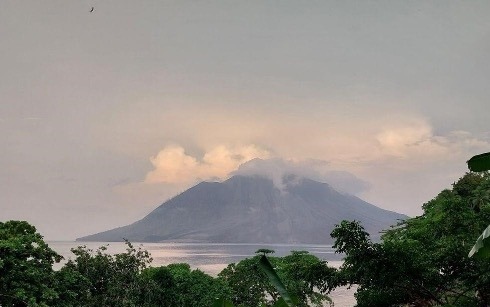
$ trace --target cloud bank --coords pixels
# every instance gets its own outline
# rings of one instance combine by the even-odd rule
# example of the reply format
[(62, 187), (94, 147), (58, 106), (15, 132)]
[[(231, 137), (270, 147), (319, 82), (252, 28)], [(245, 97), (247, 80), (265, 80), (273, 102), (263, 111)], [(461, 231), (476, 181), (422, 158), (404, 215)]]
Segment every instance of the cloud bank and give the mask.
[(215, 147), (208, 151), (200, 158), (192, 156), (186, 153), (183, 147), (175, 145), (164, 147), (156, 156), (149, 158), (154, 168), (154, 169), (147, 174), (145, 180), (146, 183), (178, 183), (182, 184), (205, 180), (221, 180), (227, 177), (230, 172), (237, 169), (239, 165), (255, 158), (267, 158), (271, 155), (267, 150), (262, 149), (255, 145), (228, 147), (223, 145)]
[(282, 190), (284, 186), (283, 180), (286, 175), (294, 175), (322, 182), (327, 183), (339, 191), (355, 195), (358, 195), (370, 188), (370, 184), (351, 173), (346, 171), (331, 170), (332, 167), (328, 161), (316, 160), (311, 159), (305, 160), (287, 160), (280, 158), (272, 158), (267, 160), (255, 159), (240, 165), (238, 169), (230, 174), (233, 175), (260, 176), (272, 179), (276, 187)]
[(237, 146), (233, 147), (219, 146), (205, 152), (201, 158), (190, 155), (181, 145), (171, 145), (160, 150), (157, 155), (150, 159), (154, 169), (147, 173), (144, 183), (151, 184), (182, 185), (194, 184), (199, 181), (212, 180), (222, 181), (234, 175), (253, 176), (259, 176), (271, 179), (281, 191), (284, 187), (283, 178), (288, 175), (294, 175), (328, 183), (340, 191), (356, 195), (368, 189), (370, 185), (365, 181), (346, 171), (332, 170), (330, 164), (326, 161), (310, 159), (304, 160), (290, 160), (271, 156), (270, 152), (255, 145)]
[[(228, 145), (218, 145), (204, 151), (201, 155), (189, 153), (188, 148), (199, 148), (199, 145), (176, 145), (166, 146), (149, 159), (154, 169), (147, 173), (143, 183), (180, 186), (181, 191), (200, 181), (207, 180), (223, 181), (233, 175), (258, 175), (272, 179), (278, 188), (283, 189), (282, 179), (284, 175), (292, 174), (327, 183), (340, 191), (359, 196), (373, 203), (386, 208), (393, 208), (404, 213), (412, 211), (463, 174), (466, 169), (464, 162), (474, 154), (486, 151), (490, 148), (490, 142), (483, 136), (477, 136), (468, 132), (456, 130), (438, 134), (427, 119), (415, 115), (381, 120), (357, 131), (346, 131), (341, 143), (337, 143), (337, 138), (320, 138), (320, 132), (306, 133), (299, 128), (291, 134), (291, 139), (302, 141), (271, 139), (257, 139), (258, 143), (268, 143), (273, 150), (266, 149), (254, 144), (236, 146)], [(310, 146), (309, 139), (319, 140), (312, 146), (319, 146), (324, 149), (320, 155)], [(297, 151), (286, 150), (292, 146), (298, 147)], [(407, 199), (411, 199), (411, 210), (407, 205)], [(309, 135), (300, 139), (299, 135)]]

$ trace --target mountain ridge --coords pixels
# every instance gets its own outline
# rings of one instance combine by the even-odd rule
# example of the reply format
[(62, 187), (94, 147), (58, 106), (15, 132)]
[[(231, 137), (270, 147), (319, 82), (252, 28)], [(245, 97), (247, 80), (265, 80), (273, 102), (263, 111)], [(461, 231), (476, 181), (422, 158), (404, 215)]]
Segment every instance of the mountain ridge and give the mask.
[(360, 221), (368, 232), (374, 235), (374, 239), (379, 236), (379, 232), (407, 216), (380, 208), (366, 202), (355, 196), (336, 191), (330, 185), (309, 179), (291, 175), (283, 177), (283, 186), (279, 187), (275, 186), (273, 181), (265, 177), (236, 175), (223, 182), (202, 182), (163, 203), (142, 219), (131, 224), (77, 239), (79, 241), (121, 241), (125, 239), (137, 242), (159, 242), (163, 241), (182, 242), (223, 243), (276, 243), (331, 244), (332, 240), (329, 235), (335, 225), (344, 219)]

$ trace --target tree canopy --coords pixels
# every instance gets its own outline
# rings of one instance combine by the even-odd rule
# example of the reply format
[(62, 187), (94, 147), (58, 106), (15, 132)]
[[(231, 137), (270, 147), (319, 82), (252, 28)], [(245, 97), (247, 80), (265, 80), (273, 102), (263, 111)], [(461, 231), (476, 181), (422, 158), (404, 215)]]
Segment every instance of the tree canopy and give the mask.
[(490, 184), (490, 176), (486, 173), (468, 173), (454, 183), (452, 189), (445, 190), (423, 206), (424, 213), (420, 216), (406, 220), (384, 233), (381, 242), (374, 244), (359, 223), (344, 221), (335, 228), (331, 235), (336, 240), (334, 248), (346, 255), (337, 280), (337, 285), (346, 285), (355, 284), (359, 285), (356, 295), (357, 306), (399, 306), (403, 305), (426, 306), (488, 306), (490, 302), (490, 262), (466, 257), (475, 239), (490, 220), (490, 204), (481, 198), (481, 191), (488, 191)]
[[(323, 306), (323, 304), (329, 302), (328, 294), (332, 288), (331, 281), (336, 271), (334, 268), (328, 267), (327, 262), (316, 257), (305, 251), (292, 251), (291, 254), (284, 257), (267, 257), (279, 277), (283, 282), (288, 292), (299, 300), (297, 306)], [(280, 295), (277, 289), (270, 281), (266, 274), (260, 267), (261, 254), (254, 257), (245, 259), (237, 263), (231, 264), (220, 273), (219, 277), (226, 281), (231, 289), (232, 297), (231, 301), (237, 306), (261, 306), (262, 304), (269, 306), (278, 302)], [(264, 253), (260, 249), (257, 253)], [(271, 254), (271, 249), (267, 251)]]
[[(146, 250), (134, 247), (130, 242), (126, 242), (127, 246), (126, 252), (113, 255), (107, 253), (107, 247), (103, 246), (95, 250), (82, 246), (72, 249), (74, 257), (70, 259), (57, 271), (53, 270), (53, 264), (63, 258), (51, 249), (32, 225), (21, 221), (0, 222), (0, 306), (8, 307), (19, 306), (59, 306), (63, 307), (102, 306), (139, 306), (143, 307), (158, 306), (206, 307), (214, 304), (217, 298), (221, 298), (223, 302), (232, 302), (237, 306), (270, 306), (281, 300), (279, 293), (260, 267), (260, 258), (274, 252), (270, 250), (259, 250), (256, 256), (230, 265), (220, 273), (218, 277), (212, 277), (199, 270), (192, 270), (188, 264), (180, 263), (156, 267), (150, 267), (152, 259)], [(329, 278), (335, 274), (335, 269), (328, 267), (326, 262), (306, 252), (294, 252), (284, 257), (270, 257), (271, 262), (284, 284), (284, 290), (298, 298), (299, 306), (322, 306), (323, 302), (329, 302), (326, 294), (331, 288)]]
[(59, 296), (56, 290), (56, 282), (54, 273), (52, 269), (53, 264), (60, 261), (63, 258), (47, 246), (40, 234), (36, 232), (36, 228), (24, 221), (9, 221), (0, 223), (0, 306), (52, 306), (53, 301)]

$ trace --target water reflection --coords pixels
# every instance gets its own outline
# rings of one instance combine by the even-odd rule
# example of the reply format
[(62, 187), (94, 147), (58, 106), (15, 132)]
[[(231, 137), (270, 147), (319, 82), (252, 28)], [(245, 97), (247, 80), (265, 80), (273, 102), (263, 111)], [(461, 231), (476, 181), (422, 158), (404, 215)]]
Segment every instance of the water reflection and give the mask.
[[(153, 259), (151, 266), (167, 265), (173, 263), (188, 263), (193, 268), (198, 268), (211, 275), (216, 275), (225, 267), (229, 264), (238, 262), (248, 257), (253, 257), (258, 249), (271, 249), (275, 251), (274, 256), (285, 256), (291, 253), (291, 251), (307, 251), (315, 255), (321, 259), (327, 260), (332, 266), (338, 266), (337, 262), (341, 261), (341, 256), (335, 253), (331, 246), (323, 245), (301, 245), (279, 244), (226, 244), (210, 243), (206, 244), (192, 243), (133, 243), (134, 247), (140, 247), (147, 250), (151, 255)], [(107, 246), (107, 253), (113, 254), (125, 252), (127, 247), (123, 242), (87, 242), (55, 241), (48, 242), (51, 247), (65, 258), (66, 260), (75, 258), (70, 249), (83, 245), (95, 251), (101, 246)]]

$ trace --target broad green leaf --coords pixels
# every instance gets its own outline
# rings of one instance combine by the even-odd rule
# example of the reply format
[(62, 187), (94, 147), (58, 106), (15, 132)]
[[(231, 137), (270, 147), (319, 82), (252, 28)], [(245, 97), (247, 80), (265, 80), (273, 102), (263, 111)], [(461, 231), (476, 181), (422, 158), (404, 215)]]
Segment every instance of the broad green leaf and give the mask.
[(281, 297), (280, 297), (273, 306), (274, 307), (288, 307), (291, 306), (287, 304), (285, 300)]
[(273, 285), (281, 296), (284, 301), (285, 305), (278, 305), (281, 306), (294, 306), (298, 304), (298, 301), (296, 297), (292, 295), (290, 295), (286, 288), (273, 268), (271, 264), (265, 255), (260, 258), (259, 265), (266, 274)]
[(474, 156), (469, 160), (467, 161), (468, 167), (471, 171), (478, 172), (480, 172), (490, 170), (490, 152), (486, 153), (485, 153)]
[(213, 305), (213, 307), (234, 307), (233, 303), (230, 301), (223, 298), (219, 298), (221, 299), (216, 299)]
[(474, 256), (480, 258), (489, 258), (490, 256), (490, 225), (489, 225), (478, 238), (475, 244), (472, 248), (468, 255), (468, 257), (470, 257)]

